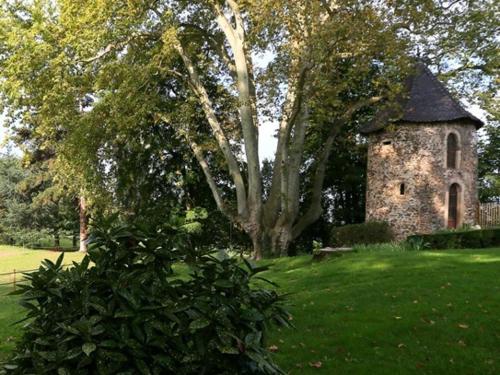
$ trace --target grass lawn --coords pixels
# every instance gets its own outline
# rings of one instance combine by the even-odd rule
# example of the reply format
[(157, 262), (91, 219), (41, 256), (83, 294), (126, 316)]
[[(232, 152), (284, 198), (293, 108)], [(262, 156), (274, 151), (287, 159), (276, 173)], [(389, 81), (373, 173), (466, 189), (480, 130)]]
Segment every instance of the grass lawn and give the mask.
[[(13, 290), (11, 285), (0, 286), (0, 361), (8, 355), (8, 351), (14, 347), (13, 339), (18, 334), (19, 326), (11, 326), (14, 322), (21, 319), (23, 312), (21, 307), (17, 303), (18, 297), (5, 295)], [(0, 246), (0, 274), (13, 272), (14, 268), (17, 271), (36, 269), (42, 260), (47, 258), (52, 260), (56, 260), (60, 253), (49, 251), (23, 249), (19, 247), (4, 246)], [(78, 253), (66, 253), (64, 263), (70, 263), (74, 260), (78, 261), (82, 258), (82, 254)], [(0, 275), (0, 284), (12, 281), (12, 275)], [(18, 279), (22, 275), (16, 275)]]
[[(458, 250), (414, 252), (365, 251), (315, 263), (307, 256), (268, 261), (272, 266), (266, 277), (279, 283), (283, 292), (290, 292), (289, 301), (296, 328), (275, 330), (269, 338), (268, 345), (278, 347), (274, 357), (284, 370), (291, 374), (500, 374), (500, 249), (483, 250)], [(5, 290), (0, 289), (0, 359), (5, 358), (20, 327), (9, 326), (23, 315), (14, 297), (3, 297)], [(10, 253), (4, 259), (9, 262), (8, 271), (12, 268), (32, 268), (44, 257), (56, 258), (56, 253), (25, 251), (20, 249), (0, 247), (0, 255)], [(4, 261), (0, 259), (0, 273), (5, 271)], [(18, 258), (17, 264), (11, 257)]]
[(269, 345), (278, 347), (275, 358), (282, 368), (292, 374), (500, 374), (500, 249), (484, 250), (459, 250), (412, 252), (362, 252), (328, 260), (320, 263), (312, 263), (309, 256), (276, 260), (266, 276), (279, 283), (284, 291), (292, 293), (289, 299), (296, 329), (280, 329), (270, 337)]

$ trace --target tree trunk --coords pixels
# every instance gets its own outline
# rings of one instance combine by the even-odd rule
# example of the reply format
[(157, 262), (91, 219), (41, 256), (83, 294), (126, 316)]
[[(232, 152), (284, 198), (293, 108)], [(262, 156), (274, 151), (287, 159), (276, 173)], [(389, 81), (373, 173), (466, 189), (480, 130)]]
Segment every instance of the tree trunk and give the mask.
[(60, 235), (58, 231), (54, 233), (54, 247), (57, 249), (61, 248), (60, 247)]
[(292, 226), (285, 223), (283, 224), (277, 223), (275, 227), (272, 231), (271, 238), (271, 247), (270, 251), (273, 256), (278, 256), (283, 257), (288, 255), (288, 250), (290, 245), (292, 241)]
[(87, 208), (85, 199), (82, 195), (79, 199), (79, 212), (80, 234), (80, 247), (79, 251), (82, 252), (87, 252), (87, 243), (86, 243), (88, 236), (88, 221)]
[(231, 147), (231, 139), (225, 132), (224, 121), (218, 118), (217, 112), (194, 62), (189, 55), (189, 49), (183, 47), (182, 39), (176, 39), (173, 44), (186, 67), (189, 87), (197, 97), (224, 159), (236, 193), (236, 211), (225, 201), (201, 145), (197, 145), (194, 129), (184, 129), (179, 132), (188, 142), (203, 171), (218, 208), (234, 223), (239, 224), (252, 240), (255, 259), (261, 259), (264, 253), (270, 251), (275, 256), (286, 256), (291, 242), (309, 225), (319, 218), (321, 211), (321, 193), (327, 160), (332, 146), (334, 133), (329, 136), (317, 161), (317, 167), (313, 179), (311, 207), (299, 218), (300, 189), (300, 177), (306, 131), (309, 126), (308, 92), (311, 88), (307, 80), (309, 71), (313, 68), (308, 53), (308, 41), (311, 30), (308, 18), (309, 6), (298, 6), (300, 28), (308, 35), (296, 34), (290, 46), (292, 59), (288, 88), (279, 127), (278, 140), (271, 187), (268, 201), (263, 209), (261, 172), (258, 149), (259, 133), (257, 103), (254, 80), (254, 69), (245, 29), (245, 21), (238, 1), (228, 0), (224, 2), (214, 1), (210, 2), (220, 30), (224, 36), (222, 41), (211, 39), (217, 46), (216, 51), (227, 66), (238, 96), (238, 122), (232, 125), (240, 126), (246, 161), (246, 171), (242, 172), (239, 161)]
[(257, 260), (261, 260), (263, 257), (263, 237), (264, 236), (255, 234), (250, 237), (252, 237), (253, 253), (253, 259)]
[(74, 232), (72, 238), (72, 246), (74, 250), (77, 246), (77, 236), (76, 232)]

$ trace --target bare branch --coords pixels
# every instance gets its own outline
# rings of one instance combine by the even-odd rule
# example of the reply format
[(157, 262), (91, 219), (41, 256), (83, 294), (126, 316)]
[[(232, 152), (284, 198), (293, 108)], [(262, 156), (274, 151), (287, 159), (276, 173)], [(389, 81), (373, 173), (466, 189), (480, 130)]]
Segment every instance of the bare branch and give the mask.
[(229, 54), (224, 45), (224, 42), (211, 33), (197, 25), (185, 23), (179, 25), (185, 28), (190, 28), (194, 30), (204, 37), (207, 42), (214, 51), (221, 58), (228, 68), (230, 72), (233, 79), (236, 79), (236, 68)]
[(239, 98), (239, 111), (244, 142), (245, 151), (248, 167), (248, 193), (249, 205), (252, 209), (252, 215), (257, 216), (261, 216), (262, 196), (262, 188), (260, 170), (260, 165), (258, 151), (258, 128), (255, 98), (255, 87), (252, 81), (253, 75), (250, 57), (246, 47), (245, 32), (242, 17), (240, 13), (238, 5), (233, 0), (228, 0), (227, 2), (235, 18), (236, 28), (233, 27), (227, 18), (218, 2), (212, 2), (213, 8), (216, 14), (218, 25), (226, 36), (233, 53), (237, 76), (236, 84)]
[(233, 13), (235, 20), (236, 27), (235, 30), (238, 35), (239, 38), (242, 39), (244, 38), (244, 25), (242, 16), (240, 10), (239, 5), (233, 0), (226, 0)]
[(314, 176), (311, 190), (312, 194), (311, 202), (309, 207), (305, 213), (295, 224), (292, 229), (292, 239), (296, 239), (303, 231), (306, 228), (317, 220), (318, 220), (322, 213), (321, 201), (323, 184), (328, 160), (332, 149), (334, 140), (344, 123), (342, 120), (332, 127), (317, 161), (317, 165)]
[(292, 75), (290, 79), (282, 116), (279, 127), (278, 142), (276, 150), (270, 194), (265, 207), (265, 217), (266, 225), (273, 226), (279, 215), (279, 211), (286, 209), (282, 205), (282, 200), (283, 194), (286, 194), (288, 190), (288, 174), (287, 170), (288, 156), (288, 149), (291, 130), (298, 116), (302, 106), (303, 95), (303, 91), (308, 72), (311, 67), (307, 64), (303, 64), (297, 73)]
[(344, 113), (342, 117), (345, 121), (349, 121), (351, 119), (355, 112), (364, 107), (380, 102), (383, 98), (382, 96), (376, 96), (368, 98), (359, 101), (355, 103), (348, 107), (348, 108)]
[(225, 135), (221, 125), (216, 116), (212, 102), (209, 97), (207, 92), (200, 79), (192, 61), (184, 49), (179, 41), (176, 41), (175, 47), (181, 57), (188, 72), (191, 87), (199, 99), (208, 122), (211, 127), (215, 137), (227, 163), (229, 171), (235, 185), (237, 198), (238, 214), (245, 218), (248, 212), (245, 187), (238, 163), (232, 151), (228, 140)]
[(376, 97), (372, 97), (359, 101), (347, 108), (342, 117), (336, 120), (333, 125), (321, 151), (317, 159), (317, 164), (314, 176), (311, 190), (312, 196), (310, 205), (305, 214), (297, 221), (292, 230), (292, 238), (295, 239), (301, 234), (303, 230), (316, 221), (321, 216), (322, 212), (321, 202), (323, 185), (327, 165), (332, 149), (335, 138), (346, 122), (350, 121), (356, 111), (368, 105), (376, 103), (383, 99), (378, 96)]
[(142, 33), (135, 33), (131, 35), (127, 38), (121, 41), (110, 43), (103, 49), (94, 56), (89, 58), (80, 60), (83, 63), (90, 63), (98, 60), (104, 57), (110, 53), (118, 50), (122, 49), (135, 39), (144, 38), (157, 38), (161, 36), (161, 34), (156, 32), (147, 33), (146, 31)]
[(98, 54), (93, 57), (86, 59), (82, 60), (83, 62), (88, 63), (95, 61), (100, 59), (115, 49), (116, 49), (117, 45), (114, 43), (110, 43), (112, 44), (108, 44), (105, 49), (99, 52)]
[(441, 74), (441, 76), (446, 77), (452, 77), (465, 71), (472, 70), (479, 70), (486, 73), (487, 68), (487, 64), (464, 64), (464, 65)]
[(229, 210), (226, 204), (222, 198), (220, 192), (212, 175), (208, 164), (203, 155), (203, 152), (201, 148), (192, 138), (187, 135), (184, 135), (195, 156), (204, 174), (209, 186), (217, 206), (220, 211), (227, 217), (231, 220), (235, 222), (235, 217)]
[(301, 112), (301, 118), (295, 124), (293, 138), (290, 145), (290, 152), (288, 164), (288, 185), (287, 196), (289, 200), (288, 209), (288, 213), (294, 220), (299, 210), (299, 203), (300, 185), (299, 181), (300, 175), (300, 168), (302, 160), (307, 126), (309, 122), (309, 109), (305, 103)]
[(333, 4), (326, 0), (321, 0), (321, 5), (325, 10), (328, 14), (329, 17), (333, 18), (334, 14), (334, 4)]

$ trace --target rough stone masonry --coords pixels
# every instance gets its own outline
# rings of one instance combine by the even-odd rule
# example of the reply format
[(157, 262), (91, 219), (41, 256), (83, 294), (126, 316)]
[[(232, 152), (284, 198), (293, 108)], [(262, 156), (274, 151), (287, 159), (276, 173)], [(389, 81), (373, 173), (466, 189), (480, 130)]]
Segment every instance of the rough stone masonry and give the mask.
[[(419, 233), (429, 233), (447, 227), (448, 213), (449, 188), (454, 182), (460, 186), (458, 201), (458, 227), (467, 224), (474, 224), (477, 201), (477, 190), (476, 186), (477, 176), (476, 129), (473, 124), (430, 124), (411, 124), (399, 125), (396, 130), (387, 130), (370, 135), (368, 154), (366, 220), (376, 220), (387, 221), (393, 229), (397, 239), (403, 239), (410, 234)], [(458, 135), (460, 146), (458, 153), (457, 168), (446, 168), (446, 154), (447, 137), (452, 132)]]
[[(366, 221), (385, 221), (390, 224), (397, 239), (401, 240), (412, 234), (433, 232), (441, 229), (474, 224), (477, 205), (477, 130), (483, 123), (464, 109), (459, 104), (423, 64), (417, 64), (416, 71), (407, 81), (408, 95), (401, 102), (402, 113), (394, 121), (394, 113), (386, 112), (381, 114), (361, 131), (368, 136), (368, 158), (366, 208)], [(450, 151), (449, 137), (453, 137), (455, 147)]]

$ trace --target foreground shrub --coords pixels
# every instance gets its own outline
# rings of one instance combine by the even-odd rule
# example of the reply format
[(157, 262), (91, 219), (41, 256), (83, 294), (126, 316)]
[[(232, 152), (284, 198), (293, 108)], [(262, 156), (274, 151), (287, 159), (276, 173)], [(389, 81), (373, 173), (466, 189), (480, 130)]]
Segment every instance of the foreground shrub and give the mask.
[(419, 242), (423, 243), (425, 248), (436, 249), (449, 249), (472, 248), (482, 248), (500, 246), (500, 228), (490, 228), (490, 229), (459, 231), (454, 231), (442, 232), (431, 234), (422, 235), (420, 234), (407, 237), (407, 242)]
[(370, 244), (390, 242), (392, 241), (394, 237), (391, 229), (388, 223), (372, 221), (373, 222), (369, 222), (358, 224), (347, 225), (340, 227), (334, 227), (331, 232), (330, 242), (332, 246), (348, 246), (364, 244)]
[(28, 276), (31, 283), (22, 287), (22, 305), (29, 310), (28, 321), (11, 363), (4, 368), (8, 374), (207, 374), (276, 374), (281, 372), (271, 360), (264, 346), (264, 337), (268, 324), (275, 322), (286, 325), (289, 317), (280, 304), (280, 297), (272, 290), (252, 288), (249, 281), (264, 268), (256, 268), (246, 261), (244, 268), (234, 259), (219, 259), (209, 254), (194, 257), (189, 275), (174, 275), (172, 264), (184, 258), (183, 253), (169, 235), (159, 232), (151, 233), (137, 228), (123, 227), (96, 230), (89, 253), (81, 262), (68, 269), (62, 269), (63, 255), (55, 263), (45, 260), (39, 271)]

